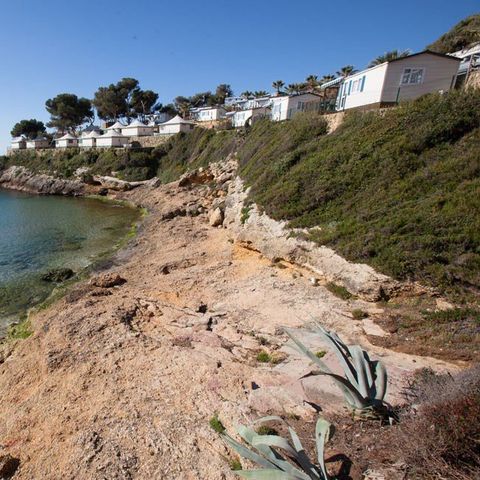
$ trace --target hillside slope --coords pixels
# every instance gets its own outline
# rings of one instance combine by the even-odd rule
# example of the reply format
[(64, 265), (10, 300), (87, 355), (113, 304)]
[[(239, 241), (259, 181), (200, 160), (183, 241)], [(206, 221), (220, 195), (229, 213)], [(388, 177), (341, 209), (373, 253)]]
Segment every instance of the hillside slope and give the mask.
[(465, 91), (442, 96), (432, 95), (383, 113), (349, 114), (340, 129), (328, 136), (321, 136), (321, 124), (316, 129), (303, 119), (273, 126), (264, 123), (255, 125), (239, 152), (241, 174), (252, 188), (251, 199), (261, 205), (273, 218), (289, 220), (292, 227), (317, 227), (309, 235), (317, 242), (331, 246), (351, 260), (369, 263), (381, 271), (397, 278), (418, 280), (451, 293), (480, 292), (480, 91)]

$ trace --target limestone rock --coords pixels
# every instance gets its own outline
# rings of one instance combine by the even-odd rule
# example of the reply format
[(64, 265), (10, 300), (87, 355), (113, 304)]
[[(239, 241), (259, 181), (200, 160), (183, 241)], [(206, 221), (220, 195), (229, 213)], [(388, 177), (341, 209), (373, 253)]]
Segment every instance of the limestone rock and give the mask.
[(108, 273), (94, 278), (90, 281), (91, 285), (102, 288), (111, 288), (115, 286), (123, 285), (127, 281), (118, 274), (112, 273)]
[(222, 225), (224, 220), (224, 214), (222, 210), (218, 207), (212, 211), (209, 217), (209, 224), (214, 227)]

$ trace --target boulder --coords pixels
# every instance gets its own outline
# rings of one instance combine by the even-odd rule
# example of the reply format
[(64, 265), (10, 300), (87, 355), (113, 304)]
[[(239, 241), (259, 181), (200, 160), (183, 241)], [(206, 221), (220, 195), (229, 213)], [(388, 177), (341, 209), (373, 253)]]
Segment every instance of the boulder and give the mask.
[(108, 274), (101, 275), (94, 278), (90, 282), (91, 285), (102, 288), (111, 288), (115, 286), (119, 286), (126, 283), (126, 280), (118, 274), (112, 273), (106, 273)]
[(75, 273), (72, 269), (68, 268), (57, 268), (50, 270), (46, 273), (41, 276), (41, 278), (43, 281), (55, 283), (60, 283), (65, 281), (69, 279), (75, 275)]
[(210, 214), (209, 219), (209, 224), (214, 227), (222, 225), (224, 220), (224, 214), (220, 207), (216, 207)]

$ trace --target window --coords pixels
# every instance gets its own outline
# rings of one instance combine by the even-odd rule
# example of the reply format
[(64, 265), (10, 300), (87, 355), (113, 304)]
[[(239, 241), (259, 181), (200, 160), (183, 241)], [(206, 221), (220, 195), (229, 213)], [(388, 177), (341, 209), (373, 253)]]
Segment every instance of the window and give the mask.
[(423, 82), (424, 70), (423, 68), (406, 68), (403, 73), (401, 80), (401, 85), (411, 85), (420, 84)]

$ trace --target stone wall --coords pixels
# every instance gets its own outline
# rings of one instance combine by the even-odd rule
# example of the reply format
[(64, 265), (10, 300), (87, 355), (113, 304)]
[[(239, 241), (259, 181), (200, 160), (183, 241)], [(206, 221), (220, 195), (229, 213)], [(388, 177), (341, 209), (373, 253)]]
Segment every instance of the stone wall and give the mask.
[(157, 136), (134, 136), (130, 137), (130, 141), (135, 144), (139, 144), (143, 148), (147, 148), (156, 147), (165, 143), (174, 135), (159, 135)]

